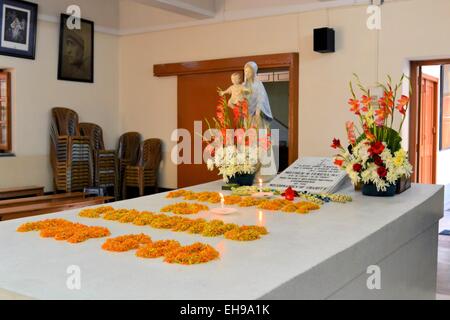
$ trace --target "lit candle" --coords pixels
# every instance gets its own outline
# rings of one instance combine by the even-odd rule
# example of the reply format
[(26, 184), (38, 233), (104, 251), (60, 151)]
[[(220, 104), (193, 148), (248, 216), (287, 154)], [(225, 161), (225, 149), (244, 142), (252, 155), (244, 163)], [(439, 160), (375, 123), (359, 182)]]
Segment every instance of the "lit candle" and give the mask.
[(259, 179), (259, 188), (260, 190), (258, 191), (262, 193), (263, 191), (263, 180), (261, 179)]
[(221, 198), (221, 208), (224, 209), (225, 201), (224, 195), (221, 193), (219, 193)]
[(263, 226), (263, 212), (261, 211), (260, 210), (258, 215), (259, 225), (262, 226)]
[(221, 215), (225, 215), (235, 213), (237, 212), (237, 209), (233, 208), (229, 208), (225, 207), (225, 198), (223, 194), (221, 193), (219, 193), (221, 200), (221, 208), (215, 208), (209, 211), (212, 212), (210, 213)]

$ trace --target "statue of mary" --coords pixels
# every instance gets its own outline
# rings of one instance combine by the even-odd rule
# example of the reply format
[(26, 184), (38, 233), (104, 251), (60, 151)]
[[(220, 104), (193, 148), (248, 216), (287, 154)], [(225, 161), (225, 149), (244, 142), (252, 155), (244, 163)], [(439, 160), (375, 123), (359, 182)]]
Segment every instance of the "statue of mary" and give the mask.
[(254, 62), (248, 62), (245, 66), (244, 70), (245, 78), (244, 86), (248, 89), (250, 93), (247, 98), (249, 106), (249, 115), (253, 117), (257, 121), (263, 120), (263, 126), (269, 127), (269, 125), (273, 118), (270, 105), (269, 99), (265, 88), (262, 82), (258, 79), (257, 75), (258, 69), (258, 65)]
[[(249, 109), (249, 114), (258, 125), (259, 128), (265, 128), (270, 130), (270, 123), (273, 119), (271, 108), (267, 92), (262, 82), (257, 78), (258, 66), (255, 62), (248, 62), (245, 66), (244, 70), (245, 78), (244, 86), (248, 89), (248, 93), (247, 97)], [(274, 153), (272, 146), (268, 151), (268, 153), (260, 156), (262, 166), (259, 173), (256, 174), (266, 182), (271, 180), (277, 173)]]

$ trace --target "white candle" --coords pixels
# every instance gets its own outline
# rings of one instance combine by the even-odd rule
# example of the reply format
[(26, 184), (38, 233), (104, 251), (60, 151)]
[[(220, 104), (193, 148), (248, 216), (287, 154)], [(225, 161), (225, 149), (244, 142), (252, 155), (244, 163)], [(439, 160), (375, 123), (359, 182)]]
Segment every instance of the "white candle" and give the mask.
[(259, 188), (261, 189), (258, 191), (262, 193), (263, 191), (263, 180), (261, 179), (259, 179)]

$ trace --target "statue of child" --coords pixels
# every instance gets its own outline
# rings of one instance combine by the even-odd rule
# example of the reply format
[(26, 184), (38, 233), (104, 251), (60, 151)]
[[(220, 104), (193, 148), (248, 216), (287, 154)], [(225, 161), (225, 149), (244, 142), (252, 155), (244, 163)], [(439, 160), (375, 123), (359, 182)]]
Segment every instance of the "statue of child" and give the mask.
[(250, 90), (243, 85), (242, 83), (242, 79), (240, 73), (233, 73), (231, 77), (231, 81), (234, 84), (227, 89), (228, 90), (222, 91), (219, 90), (219, 94), (220, 96), (229, 95), (231, 96), (228, 102), (228, 106), (231, 107), (246, 99), (246, 95), (250, 93)]

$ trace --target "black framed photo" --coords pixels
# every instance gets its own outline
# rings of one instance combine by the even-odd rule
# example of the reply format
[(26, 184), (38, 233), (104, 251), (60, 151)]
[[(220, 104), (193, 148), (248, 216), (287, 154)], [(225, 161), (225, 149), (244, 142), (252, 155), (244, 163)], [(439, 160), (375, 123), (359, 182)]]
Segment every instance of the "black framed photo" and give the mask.
[(76, 27), (73, 21), (69, 21), (69, 27), (68, 24), (68, 18), (72, 19), (69, 15), (61, 14), (59, 53), (58, 74), (58, 80), (94, 83), (94, 22), (80, 18), (79, 28)]
[(14, 57), (30, 59), (35, 59), (37, 26), (38, 4), (20, 0), (0, 0), (0, 54)]

